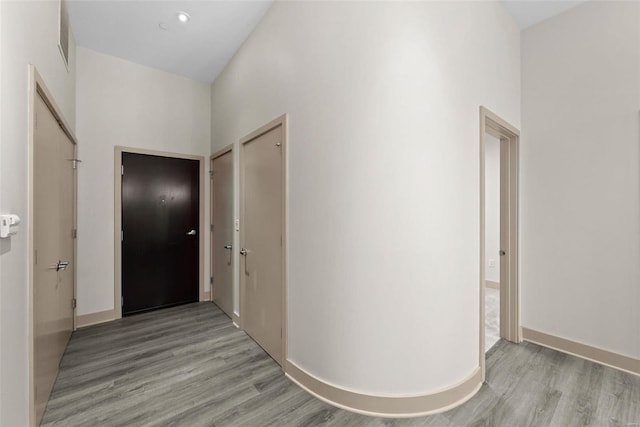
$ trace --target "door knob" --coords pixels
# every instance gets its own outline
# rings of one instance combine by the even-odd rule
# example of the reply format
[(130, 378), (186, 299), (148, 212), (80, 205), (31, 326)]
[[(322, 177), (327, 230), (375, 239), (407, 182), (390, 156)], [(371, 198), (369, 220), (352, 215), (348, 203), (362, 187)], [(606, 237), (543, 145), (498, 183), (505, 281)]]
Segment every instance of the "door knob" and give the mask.
[(232, 245), (226, 245), (225, 244), (224, 249), (230, 250), (232, 249)]
[(185, 234), (187, 235), (191, 235), (189, 236), (196, 235), (196, 231), (197, 230), (194, 229), (190, 230), (190, 231)]
[(504, 250), (500, 250), (499, 253), (500, 256), (502, 256), (506, 255), (506, 252)]
[(244, 256), (246, 256), (248, 252), (247, 251), (245, 248), (243, 248), (240, 250), (240, 254)]

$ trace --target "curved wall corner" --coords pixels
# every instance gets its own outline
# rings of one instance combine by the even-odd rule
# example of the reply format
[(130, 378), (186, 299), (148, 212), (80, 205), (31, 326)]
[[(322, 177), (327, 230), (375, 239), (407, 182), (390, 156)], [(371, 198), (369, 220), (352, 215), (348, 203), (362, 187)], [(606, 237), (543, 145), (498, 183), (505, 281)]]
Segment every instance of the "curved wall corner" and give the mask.
[(421, 416), (444, 412), (465, 402), (474, 396), (480, 389), (483, 383), (480, 367), (476, 368), (466, 377), (458, 383), (444, 389), (425, 394), (405, 396), (385, 396), (365, 394), (345, 389), (326, 382), (305, 371), (288, 359), (284, 367), (286, 376), (306, 391), (318, 398), (334, 406), (370, 416), (404, 418)]
[[(276, 2), (212, 86), (212, 151), (231, 144), (280, 115), (288, 113), (287, 176), (287, 361), (284, 372), (301, 386), (328, 402), (362, 413), (406, 417), (446, 410), (470, 397), (480, 386), (479, 210), (479, 105), (484, 105), (519, 127), (519, 29), (498, 2)], [(234, 192), (239, 193), (237, 172)]]

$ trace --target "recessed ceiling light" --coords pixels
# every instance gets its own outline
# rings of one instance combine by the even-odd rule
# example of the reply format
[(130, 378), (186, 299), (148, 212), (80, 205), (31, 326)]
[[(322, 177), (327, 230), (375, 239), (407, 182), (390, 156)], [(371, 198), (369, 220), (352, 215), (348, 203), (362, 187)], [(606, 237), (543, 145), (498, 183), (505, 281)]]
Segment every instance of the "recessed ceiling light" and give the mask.
[(185, 23), (189, 21), (190, 20), (190, 16), (188, 13), (181, 11), (177, 13), (177, 17), (180, 22)]

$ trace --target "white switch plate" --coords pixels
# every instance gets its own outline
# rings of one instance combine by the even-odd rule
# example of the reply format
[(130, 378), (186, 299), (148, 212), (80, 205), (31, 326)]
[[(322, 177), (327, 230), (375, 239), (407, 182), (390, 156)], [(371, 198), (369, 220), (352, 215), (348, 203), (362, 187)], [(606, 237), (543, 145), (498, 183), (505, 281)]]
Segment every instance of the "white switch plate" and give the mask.
[(495, 268), (495, 259), (489, 259), (489, 267), (493, 268), (494, 266)]
[(0, 238), (7, 238), (11, 236), (16, 234), (19, 230), (20, 219), (18, 215), (12, 214), (7, 215), (0, 215)]

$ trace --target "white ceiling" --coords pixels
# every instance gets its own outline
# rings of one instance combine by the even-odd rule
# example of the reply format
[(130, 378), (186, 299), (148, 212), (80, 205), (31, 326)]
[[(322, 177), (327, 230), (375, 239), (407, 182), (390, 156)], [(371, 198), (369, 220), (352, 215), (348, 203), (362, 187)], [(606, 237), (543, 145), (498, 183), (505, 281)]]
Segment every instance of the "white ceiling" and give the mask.
[[(213, 81), (252, 31), (271, 5), (272, 0), (209, 0), (205, 1), (181, 0), (146, 1), (142, 0), (115, 1), (95, 0), (68, 0), (68, 7), (70, 19), (77, 45), (203, 82)], [(177, 11), (186, 11), (192, 18), (185, 24), (179, 22), (176, 15)], [(165, 23), (167, 30), (159, 28), (159, 23)]]
[[(204, 82), (212, 82), (220, 73), (272, 4), (271, 0), (68, 0), (68, 10), (77, 45), (125, 59), (134, 62)], [(558, 14), (585, 1), (583, 0), (501, 0), (522, 29)], [(179, 22), (176, 15), (178, 11), (186, 11), (192, 19), (185, 24)], [(166, 29), (160, 29), (161, 22)]]
[(508, 11), (514, 18), (519, 25), (520, 29), (524, 29), (563, 12), (584, 2), (586, 0), (501, 0)]

